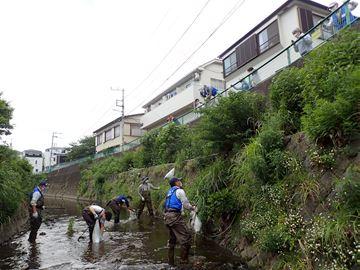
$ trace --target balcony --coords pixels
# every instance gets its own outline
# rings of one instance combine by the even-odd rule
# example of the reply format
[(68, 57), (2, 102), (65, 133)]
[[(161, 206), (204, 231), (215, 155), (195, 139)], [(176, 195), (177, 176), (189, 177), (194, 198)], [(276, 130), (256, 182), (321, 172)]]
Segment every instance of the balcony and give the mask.
[(199, 97), (199, 92), (198, 90), (199, 86), (195, 87), (192, 86), (187, 88), (170, 99), (163, 102), (163, 103), (144, 115), (141, 120), (143, 124), (143, 129), (146, 129), (158, 123), (162, 120), (165, 121), (166, 117), (172, 114), (176, 117), (176, 113), (180, 112), (188, 107), (190, 111), (192, 109), (192, 105), (195, 99)]

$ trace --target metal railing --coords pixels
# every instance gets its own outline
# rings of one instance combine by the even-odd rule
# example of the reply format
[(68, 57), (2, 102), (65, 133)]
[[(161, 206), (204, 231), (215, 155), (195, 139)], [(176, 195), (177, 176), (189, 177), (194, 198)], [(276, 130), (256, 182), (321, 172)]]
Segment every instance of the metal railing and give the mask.
[[(188, 124), (200, 118), (201, 116), (199, 109), (216, 104), (219, 97), (227, 96), (229, 91), (246, 91), (250, 90), (260, 83), (270, 78), (283, 69), (292, 64), (299, 59), (304, 56), (294, 50), (294, 46), (301, 44), (306, 36), (310, 35), (312, 42), (312, 50), (320, 46), (344, 28), (353, 24), (358, 18), (352, 15), (348, 5), (350, 1), (346, 1), (343, 5), (340, 6), (326, 17), (318, 22), (318, 23), (293, 43), (283, 49), (268, 60), (257, 67), (250, 73), (240, 79), (235, 83), (231, 85), (221, 92), (196, 108), (174, 119), (174, 122), (180, 124)], [(76, 160), (52, 166), (49, 171), (56, 170), (80, 163), (105, 157), (133, 149), (141, 144), (141, 137), (127, 143), (95, 154), (95, 155), (86, 157)], [(170, 123), (166, 123), (161, 128), (166, 126)], [(305, 54), (310, 52), (308, 50)]]

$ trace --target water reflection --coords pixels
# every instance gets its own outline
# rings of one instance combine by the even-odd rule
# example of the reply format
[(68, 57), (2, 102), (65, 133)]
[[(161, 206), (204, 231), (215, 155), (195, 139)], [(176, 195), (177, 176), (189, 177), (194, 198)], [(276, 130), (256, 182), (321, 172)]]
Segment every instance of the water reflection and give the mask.
[(39, 256), (40, 252), (37, 244), (35, 243), (31, 243), (29, 247), (29, 251), (26, 262), (28, 267), (25, 269), (36, 269), (40, 268), (41, 264), (40, 263)]
[[(107, 223), (103, 242), (96, 244), (89, 244), (87, 225), (81, 216), (81, 211), (86, 204), (79, 204), (75, 202), (63, 201), (53, 201), (47, 200), (48, 207), (44, 216), (44, 221), (39, 230), (39, 234), (35, 244), (31, 246), (27, 241), (28, 233), (18, 236), (10, 243), (0, 247), (0, 269), (168, 269), (167, 258), (167, 247), (168, 231), (161, 219), (154, 219), (144, 215), (140, 220), (126, 219), (130, 216), (123, 215), (120, 224)], [(215, 269), (209, 265), (223, 265), (229, 262), (235, 263), (239, 260), (213, 243), (197, 238), (193, 245), (195, 256), (192, 256), (197, 269)], [(70, 219), (75, 219), (74, 226), (74, 233), (72, 237), (67, 234), (67, 229)], [(229, 269), (243, 269), (241, 268), (225, 268)], [(82, 231), (84, 238), (81, 239)]]

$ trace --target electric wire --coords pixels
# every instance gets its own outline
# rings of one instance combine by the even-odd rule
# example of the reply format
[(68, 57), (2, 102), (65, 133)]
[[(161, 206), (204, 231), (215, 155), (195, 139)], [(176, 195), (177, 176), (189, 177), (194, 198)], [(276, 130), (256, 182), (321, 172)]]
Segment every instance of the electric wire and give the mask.
[[(176, 47), (190, 29), (195, 23), (207, 6), (211, 0), (207, 0), (190, 24), (180, 36), (173, 45), (170, 49), (164, 56), (161, 60), (151, 71), (127, 96), (124, 97), (127, 98), (137, 91), (136, 90), (143, 84), (143, 83), (149, 79), (152, 75), (162, 64), (171, 53)], [(112, 107), (112, 105), (93, 125), (92, 123), (92, 127), (87, 130), (91, 130), (93, 126), (97, 123), (109, 112)], [(164, 18), (163, 18), (160, 24), (160, 26), (162, 22)], [(166, 15), (163, 17), (166, 17), (167, 13)]]
[[(239, 0), (233, 7), (224, 17), (222, 21), (220, 23), (210, 34), (186, 59), (163, 81), (153, 92), (153, 93), (159, 90), (176, 72), (196, 54), (206, 43), (221, 27), (223, 25), (231, 18), (240, 7), (244, 4), (246, 0)], [(133, 109), (128, 112), (131, 113), (137, 109), (148, 99), (153, 95), (151, 94), (152, 95), (148, 96), (135, 106)]]
[(143, 83), (149, 79), (152, 75), (162, 64), (172, 52), (183, 38), (190, 29), (195, 23), (207, 6), (211, 0), (207, 0), (190, 24), (180, 36), (173, 45), (163, 57), (160, 61), (150, 72), (137, 86), (133, 89), (127, 97), (128, 97), (134, 93), (139, 87), (143, 85)]

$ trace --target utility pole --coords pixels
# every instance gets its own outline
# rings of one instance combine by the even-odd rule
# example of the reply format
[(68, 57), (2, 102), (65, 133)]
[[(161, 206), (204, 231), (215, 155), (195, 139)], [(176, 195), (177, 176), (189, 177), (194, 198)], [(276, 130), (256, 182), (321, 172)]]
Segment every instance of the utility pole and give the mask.
[(121, 134), (120, 132), (121, 137), (121, 141), (122, 145), (123, 145), (125, 141), (124, 138), (124, 120), (125, 112), (124, 107), (125, 99), (124, 94), (125, 90), (124, 89), (114, 88), (111, 87), (111, 90), (114, 91), (122, 91), (122, 99), (120, 100), (117, 99), (116, 102), (116, 107), (120, 107), (121, 109), (120, 113), (121, 112), (120, 124), (120, 128)]
[(58, 135), (62, 134), (58, 132), (53, 132), (52, 135), (51, 146), (50, 150), (49, 163), (49, 172), (51, 172), (51, 166), (52, 156), (52, 152), (54, 145), (54, 138), (58, 138), (57, 134)]

